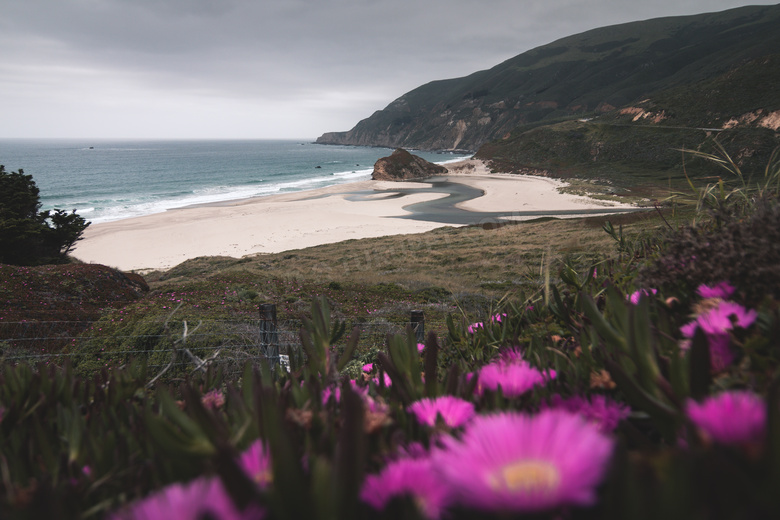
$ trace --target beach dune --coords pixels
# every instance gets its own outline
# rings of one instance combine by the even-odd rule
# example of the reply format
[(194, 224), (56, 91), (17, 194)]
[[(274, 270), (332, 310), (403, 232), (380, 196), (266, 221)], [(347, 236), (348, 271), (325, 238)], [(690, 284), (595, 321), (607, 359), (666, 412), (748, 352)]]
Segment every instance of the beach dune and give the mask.
[[(585, 197), (558, 193), (558, 188), (565, 185), (562, 181), (541, 177), (491, 174), (481, 161), (470, 160), (447, 165), (452, 173), (422, 182), (360, 181), (321, 189), (176, 209), (147, 216), (91, 225), (76, 246), (73, 256), (84, 262), (104, 264), (124, 270), (168, 269), (186, 260), (202, 256), (226, 256), (239, 257), (261, 253), (274, 253), (347, 240), (390, 235), (425, 232), (448, 224), (448, 207), (453, 215), (457, 213), (456, 225), (500, 218), (522, 219), (539, 217), (539, 212), (577, 212), (600, 211), (604, 213), (627, 209), (620, 205), (605, 206), (604, 202)], [(471, 195), (459, 198), (450, 206), (447, 202), (452, 193), (462, 191)], [(430, 216), (426, 210), (432, 204), (437, 205), (436, 216)], [(464, 163), (474, 165), (469, 169), (462, 168)], [(473, 222), (465, 222), (473, 215)]]

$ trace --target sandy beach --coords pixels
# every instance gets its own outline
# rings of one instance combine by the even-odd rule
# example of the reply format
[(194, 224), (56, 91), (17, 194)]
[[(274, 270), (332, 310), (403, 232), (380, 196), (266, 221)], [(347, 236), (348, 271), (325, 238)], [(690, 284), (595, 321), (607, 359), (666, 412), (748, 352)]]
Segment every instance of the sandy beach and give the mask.
[(362, 181), (313, 190), (177, 209), (142, 217), (90, 225), (72, 255), (85, 262), (104, 264), (124, 270), (166, 269), (198, 256), (226, 256), (239, 257), (261, 253), (273, 253), (353, 239), (423, 232), (447, 225), (464, 225), (504, 219), (525, 220), (548, 214), (564, 217), (572, 217), (586, 214), (625, 211), (628, 207), (557, 192), (566, 183), (544, 177), (491, 174), (481, 161), (470, 160), (448, 165), (448, 174), (421, 182)]

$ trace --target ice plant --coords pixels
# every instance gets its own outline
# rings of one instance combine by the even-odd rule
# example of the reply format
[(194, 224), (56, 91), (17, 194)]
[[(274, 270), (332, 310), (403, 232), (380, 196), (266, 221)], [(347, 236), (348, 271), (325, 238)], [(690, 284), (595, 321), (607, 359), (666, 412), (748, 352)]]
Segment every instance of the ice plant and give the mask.
[[(389, 375), (385, 372), (383, 376), (383, 381), (385, 386), (387, 387), (392, 386), (392, 380)], [(380, 381), (378, 377), (375, 377), (372, 381), (378, 386), (380, 386)]]
[(202, 396), (201, 399), (202, 404), (207, 408), (214, 410), (220, 409), (225, 403), (225, 396), (221, 391), (217, 389), (213, 389)]
[(185, 484), (175, 483), (133, 504), (127, 509), (119, 512), (112, 517), (115, 520), (168, 520), (172, 519), (183, 520), (199, 520), (203, 518), (212, 518), (222, 520), (246, 520), (263, 518), (264, 514), (256, 508), (250, 507), (247, 511), (241, 512), (234, 505), (229, 495), (218, 478), (203, 477)]
[(394, 497), (410, 496), (420, 511), (427, 519), (438, 519), (447, 503), (448, 493), (448, 487), (437, 478), (429, 457), (404, 458), (388, 463), (380, 473), (368, 476), (365, 480), (360, 494), (361, 500), (378, 510), (383, 510)]
[(728, 391), (715, 396), (711, 396), (698, 403), (692, 400), (688, 401), (686, 408), (687, 415), (705, 437), (722, 444), (739, 445), (759, 443), (765, 438), (767, 423), (767, 412), (765, 403), (762, 397), (749, 391)]
[(267, 487), (273, 481), (272, 464), (271, 457), (262, 440), (258, 439), (250, 445), (250, 447), (239, 456), (239, 465), (250, 478), (261, 488)]
[(697, 321), (704, 330), (709, 333), (723, 332), (736, 327), (747, 328), (754, 322), (757, 317), (757, 312), (754, 310), (748, 310), (735, 302), (723, 301), (716, 307), (701, 315)]
[(453, 396), (444, 396), (436, 398), (425, 398), (413, 403), (408, 407), (408, 411), (414, 414), (419, 423), (433, 427), (436, 426), (437, 418), (440, 416), (444, 424), (451, 428), (456, 428), (461, 426), (468, 422), (475, 414), (474, 404)]
[[(477, 322), (468, 326), (467, 329), (470, 334), (474, 334), (477, 330), (484, 327), (484, 322)], [(494, 315), (490, 317), (489, 322), (502, 323), (503, 319), (507, 317), (507, 313), (500, 313)]]
[[(337, 385), (332, 385), (323, 389), (321, 394), (322, 404), (326, 405), (331, 397), (332, 396), (334, 397), (336, 402), (340, 402), (341, 394), (341, 387)], [(355, 380), (350, 380), (350, 388), (362, 396), (368, 395), (368, 386), (359, 386)]]
[(596, 489), (602, 480), (612, 451), (613, 441), (596, 427), (578, 416), (562, 410), (547, 409), (536, 415), (509, 412), (477, 417), (467, 425), (460, 440), (449, 437), (442, 440), (444, 447), (433, 455), (434, 466), (444, 482), (449, 486), (452, 501), (469, 508), (500, 513), (537, 512), (570, 505), (587, 506), (596, 502)]
[(546, 373), (535, 368), (525, 361), (509, 363), (498, 360), (490, 363), (482, 367), (479, 371), (476, 391), (481, 394), (486, 389), (497, 391), (500, 387), (504, 396), (511, 397), (517, 397), (522, 395), (536, 387), (545, 385), (549, 379), (555, 377), (555, 371)]
[(323, 405), (327, 405), (327, 404), (330, 399), (332, 395), (336, 402), (340, 402), (341, 392), (341, 388), (338, 386), (328, 386), (322, 390), (321, 395), (321, 400)]
[(505, 349), (504, 349), (499, 353), (499, 357), (502, 362), (507, 363), (517, 363), (522, 362), (523, 358), (521, 347), (517, 346)]
[(722, 372), (736, 357), (730, 346), (730, 340), (729, 331), (736, 327), (747, 328), (758, 318), (756, 311), (746, 309), (737, 303), (726, 301), (721, 301), (714, 307), (706, 311), (680, 329), (684, 337), (693, 338), (697, 328), (701, 328), (707, 338), (710, 350), (711, 367), (714, 372)]
[(697, 289), (698, 294), (703, 298), (709, 299), (710, 298), (717, 298), (724, 299), (729, 297), (735, 292), (735, 287), (724, 281), (719, 283), (712, 287), (702, 284)]
[(630, 294), (627, 298), (632, 304), (637, 305), (641, 298), (657, 294), (657, 289), (640, 289)]
[(467, 329), (470, 334), (474, 334), (478, 329), (483, 328), (484, 328), (484, 326), (483, 322), (477, 322), (468, 326)]
[(551, 407), (553, 408), (566, 410), (573, 413), (578, 413), (587, 420), (597, 426), (602, 432), (607, 433), (614, 431), (620, 422), (630, 414), (630, 408), (624, 404), (616, 402), (601, 394), (596, 394), (589, 398), (582, 396), (575, 396), (565, 399), (562, 398), (558, 395), (553, 396), (551, 400)]

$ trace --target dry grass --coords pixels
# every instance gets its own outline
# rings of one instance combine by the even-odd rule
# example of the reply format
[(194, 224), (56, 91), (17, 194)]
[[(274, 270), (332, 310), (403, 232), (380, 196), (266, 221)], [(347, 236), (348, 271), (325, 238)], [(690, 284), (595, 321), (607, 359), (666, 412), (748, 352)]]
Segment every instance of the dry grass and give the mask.
[(304, 280), (372, 285), (394, 283), (412, 291), (438, 286), (453, 293), (477, 292), (495, 295), (540, 280), (543, 266), (569, 255), (591, 257), (614, 250), (614, 242), (600, 227), (608, 218), (622, 222), (627, 233), (659, 225), (658, 215), (650, 211), (630, 215), (576, 219), (541, 219), (487, 229), (479, 226), (462, 228), (444, 227), (426, 233), (347, 241), (275, 254), (259, 255), (237, 259), (214, 257), (191, 260), (165, 273), (149, 273), (146, 277), (152, 286), (175, 283), (177, 279), (182, 280), (219, 275), (239, 270), (265, 278), (292, 278)]

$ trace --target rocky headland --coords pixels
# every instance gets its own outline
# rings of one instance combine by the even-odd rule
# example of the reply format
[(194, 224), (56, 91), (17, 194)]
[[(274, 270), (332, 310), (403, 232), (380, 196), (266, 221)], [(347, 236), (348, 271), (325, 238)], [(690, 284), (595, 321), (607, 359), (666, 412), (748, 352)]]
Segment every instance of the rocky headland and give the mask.
[(422, 179), (435, 175), (447, 173), (448, 169), (446, 167), (432, 163), (403, 149), (398, 148), (389, 156), (381, 158), (375, 163), (372, 175), (372, 180), (393, 181), (404, 181)]

